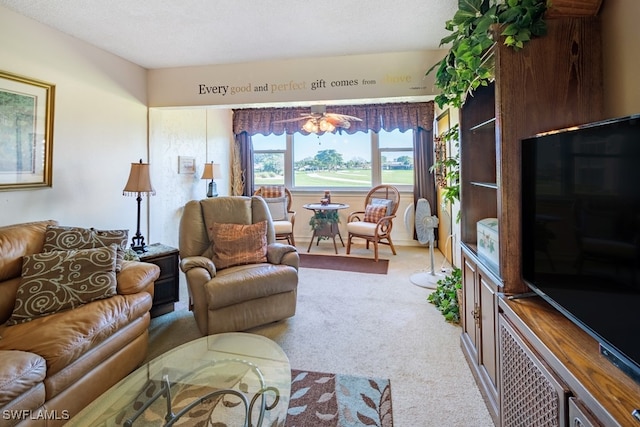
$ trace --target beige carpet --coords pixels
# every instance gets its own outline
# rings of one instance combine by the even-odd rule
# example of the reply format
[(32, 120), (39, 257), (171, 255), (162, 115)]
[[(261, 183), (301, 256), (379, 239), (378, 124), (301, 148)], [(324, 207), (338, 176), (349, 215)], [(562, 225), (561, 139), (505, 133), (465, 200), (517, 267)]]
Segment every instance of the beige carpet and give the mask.
[[(412, 274), (428, 268), (428, 249), (420, 247), (397, 247), (397, 257), (381, 249), (381, 257), (390, 259), (389, 272), (385, 275), (300, 268), (297, 314), (293, 318), (249, 331), (270, 338), (279, 343), (289, 358), (293, 369), (389, 379), (391, 384), (393, 407), (393, 422), (395, 427), (492, 427), (493, 423), (460, 349), (460, 328), (445, 322), (439, 311), (425, 299), (431, 290), (413, 285), (409, 279)], [(170, 348), (200, 336), (192, 316), (186, 309), (186, 288), (182, 285), (181, 301), (176, 312), (152, 319), (149, 358), (155, 357)], [(372, 251), (352, 246), (352, 255), (358, 257), (372, 256)], [(334, 247), (313, 247), (312, 253), (332, 254)], [(442, 258), (437, 252), (436, 265), (441, 266)], [(307, 247), (303, 244), (298, 249), (304, 253)]]

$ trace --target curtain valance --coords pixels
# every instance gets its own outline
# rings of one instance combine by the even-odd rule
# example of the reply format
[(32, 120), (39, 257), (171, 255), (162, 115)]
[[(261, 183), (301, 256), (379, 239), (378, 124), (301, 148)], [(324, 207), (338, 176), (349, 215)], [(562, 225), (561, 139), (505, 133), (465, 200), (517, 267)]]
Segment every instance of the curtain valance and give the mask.
[[(326, 106), (328, 112), (353, 116), (360, 118), (361, 122), (351, 122), (351, 127), (341, 131), (350, 134), (360, 131), (366, 132), (370, 130), (377, 132), (381, 130), (390, 131), (397, 129), (403, 132), (407, 130), (421, 128), (425, 130), (431, 130), (433, 126), (434, 114), (434, 105), (433, 101), (417, 103), (389, 103), (358, 105), (348, 105)], [(301, 128), (304, 120), (282, 123), (276, 123), (283, 120), (298, 118), (310, 112), (310, 107), (291, 107), (287, 108), (267, 108), (233, 109), (233, 131), (235, 135), (245, 132), (249, 135), (261, 134), (265, 135), (272, 134), (280, 135), (284, 133), (304, 132)]]

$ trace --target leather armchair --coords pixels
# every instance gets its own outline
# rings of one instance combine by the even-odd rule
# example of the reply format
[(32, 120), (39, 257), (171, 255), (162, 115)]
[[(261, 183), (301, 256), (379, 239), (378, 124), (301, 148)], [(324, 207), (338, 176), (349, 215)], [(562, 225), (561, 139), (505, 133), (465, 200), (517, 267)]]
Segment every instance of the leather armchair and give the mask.
[[(241, 331), (294, 316), (296, 309), (299, 257), (295, 247), (276, 242), (273, 224), (267, 205), (261, 197), (227, 196), (188, 202), (185, 206), (180, 223), (179, 234), (180, 267), (186, 276), (190, 300), (190, 305), (200, 332), (204, 335), (234, 331)], [(267, 220), (267, 262), (232, 266), (221, 269), (217, 268), (213, 260), (215, 242), (210, 241), (208, 230), (215, 224), (254, 224)]]

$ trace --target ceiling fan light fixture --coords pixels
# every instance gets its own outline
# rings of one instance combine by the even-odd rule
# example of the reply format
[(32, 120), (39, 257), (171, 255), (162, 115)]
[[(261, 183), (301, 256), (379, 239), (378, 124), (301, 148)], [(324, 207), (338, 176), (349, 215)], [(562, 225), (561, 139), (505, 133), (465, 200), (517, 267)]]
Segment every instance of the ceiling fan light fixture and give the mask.
[(318, 125), (314, 119), (308, 119), (302, 127), (302, 129), (310, 133), (316, 133), (320, 130), (319, 129)]
[(321, 118), (319, 123), (319, 127), (320, 131), (327, 132), (333, 132), (336, 128), (333, 124), (323, 118)]
[(273, 123), (283, 123), (292, 122), (300, 120), (305, 120), (304, 124), (300, 128), (309, 133), (333, 132), (337, 129), (348, 129), (351, 125), (350, 121), (362, 121), (362, 119), (356, 117), (343, 114), (327, 113), (324, 105), (311, 105), (311, 112), (307, 114), (301, 114), (301, 118), (294, 118), (277, 121)]

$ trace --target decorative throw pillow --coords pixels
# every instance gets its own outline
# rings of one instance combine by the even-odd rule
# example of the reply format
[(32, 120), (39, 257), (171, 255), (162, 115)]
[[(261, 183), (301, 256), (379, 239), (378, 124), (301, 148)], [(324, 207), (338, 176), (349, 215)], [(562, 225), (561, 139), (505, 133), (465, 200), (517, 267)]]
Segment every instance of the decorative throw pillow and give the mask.
[(282, 221), (288, 219), (287, 214), (287, 197), (278, 197), (276, 198), (266, 198), (264, 199), (267, 204), (269, 210), (273, 221)]
[(267, 229), (267, 220), (248, 225), (242, 224), (232, 224), (214, 223), (209, 230), (209, 237), (213, 244), (213, 254), (212, 259), (217, 269), (222, 269), (233, 266), (238, 265), (259, 263), (267, 261), (267, 237), (266, 233)]
[(118, 273), (121, 269), (128, 240), (128, 230), (97, 230), (93, 228), (86, 228), (66, 226), (48, 226), (45, 233), (45, 241), (43, 249), (44, 252), (64, 250), (83, 249), (89, 249), (109, 246), (112, 244), (116, 244), (118, 248), (117, 253), (117, 259), (116, 270)]
[(278, 185), (268, 185), (264, 186), (261, 186), (260, 196), (266, 199), (269, 198), (276, 198), (280, 197), (285, 196), (284, 186)]
[(386, 199), (372, 198), (371, 200), (371, 204), (374, 205), (384, 205), (386, 208), (386, 214), (384, 215), (391, 215), (391, 214), (393, 210), (393, 200)]
[(115, 295), (117, 285), (115, 268), (116, 262), (116, 244), (101, 248), (45, 252), (38, 254), (23, 256), (22, 278), (17, 291), (16, 301), (12, 315), (6, 324), (11, 325), (30, 321), (36, 318), (74, 308), (86, 303)]
[(377, 223), (380, 219), (386, 216), (387, 207), (383, 205), (376, 205), (368, 204), (365, 209), (364, 221), (367, 222)]

